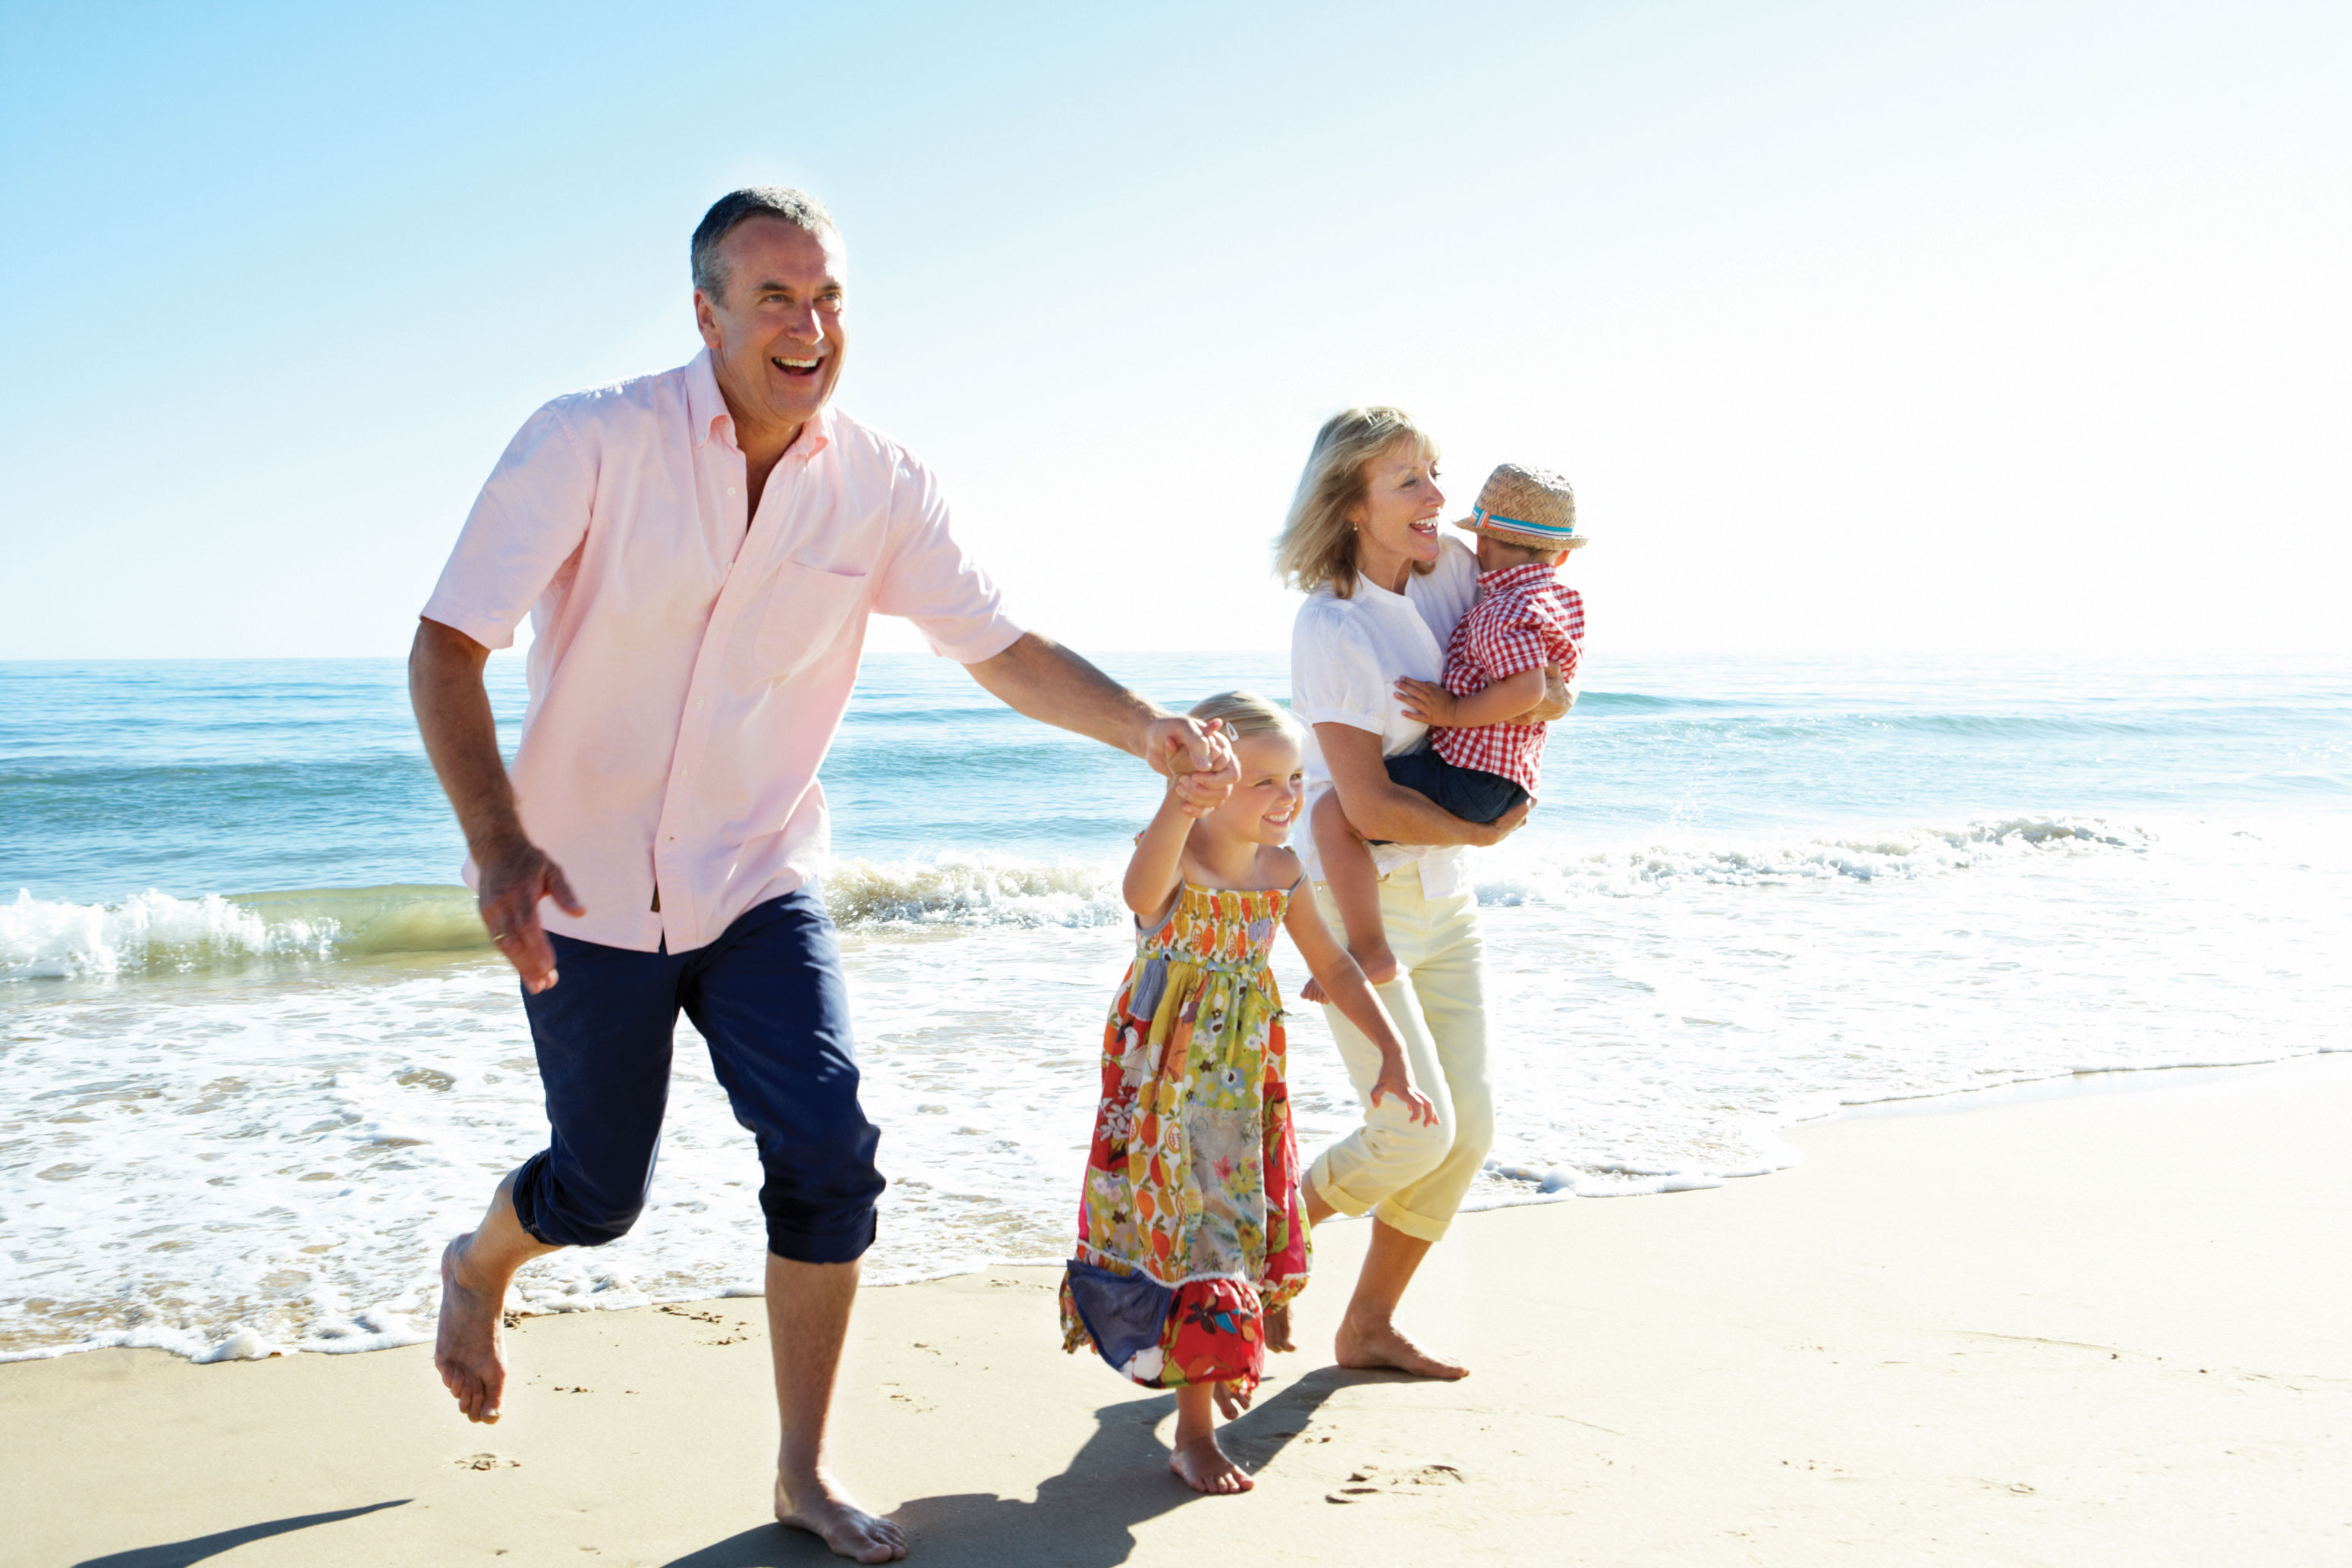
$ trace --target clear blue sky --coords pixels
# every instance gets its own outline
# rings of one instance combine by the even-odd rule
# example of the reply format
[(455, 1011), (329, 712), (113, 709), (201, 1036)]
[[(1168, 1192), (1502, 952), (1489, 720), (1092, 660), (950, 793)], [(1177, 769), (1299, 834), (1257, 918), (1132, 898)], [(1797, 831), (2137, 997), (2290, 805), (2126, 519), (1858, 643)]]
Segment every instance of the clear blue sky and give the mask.
[(1455, 500), (1507, 456), (1567, 470), (1597, 543), (1576, 560), (1600, 648), (2352, 653), (2352, 12), (2341, 5), (1738, 4), (1105, 7), (5, 5), (0, 11), (0, 657), (396, 653), (480, 479), (516, 425), (545, 398), (691, 355), (686, 237), (711, 198), (746, 182), (801, 183), (831, 204), (849, 240), (852, 348), (840, 401), (943, 473), (963, 532), (1031, 622), (1084, 648), (1285, 644), (1292, 601), (1268, 580), (1265, 549), (1318, 420), (1349, 402), (1400, 402), (1443, 438)]

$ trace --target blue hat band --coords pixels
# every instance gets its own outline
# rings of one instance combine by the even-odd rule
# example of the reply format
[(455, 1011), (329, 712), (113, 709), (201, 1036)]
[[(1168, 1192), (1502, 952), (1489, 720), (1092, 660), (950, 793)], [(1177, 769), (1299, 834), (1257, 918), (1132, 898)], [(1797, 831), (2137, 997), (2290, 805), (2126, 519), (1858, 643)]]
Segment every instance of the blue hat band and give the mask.
[(1483, 507), (1474, 505), (1472, 513), (1480, 524), (1505, 528), (1544, 538), (1565, 540), (1578, 537), (1572, 524), (1563, 527), (1543, 524), (1491, 514)]

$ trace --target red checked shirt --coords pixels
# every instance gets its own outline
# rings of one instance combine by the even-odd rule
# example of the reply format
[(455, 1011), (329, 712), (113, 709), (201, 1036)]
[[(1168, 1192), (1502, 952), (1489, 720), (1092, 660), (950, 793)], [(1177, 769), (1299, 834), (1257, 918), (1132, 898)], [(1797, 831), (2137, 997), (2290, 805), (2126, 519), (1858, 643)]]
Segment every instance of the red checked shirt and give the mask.
[[(1536, 668), (1557, 665), (1564, 682), (1574, 676), (1586, 628), (1581, 596), (1556, 581), (1552, 566), (1532, 562), (1479, 577), (1477, 601), (1455, 626), (1444, 667), (1443, 685), (1456, 696), (1474, 695), (1496, 681)], [(1440, 756), (1455, 766), (1509, 778), (1534, 795), (1546, 734), (1545, 725), (1496, 724), (1470, 728), (1433, 728), (1430, 738)]]

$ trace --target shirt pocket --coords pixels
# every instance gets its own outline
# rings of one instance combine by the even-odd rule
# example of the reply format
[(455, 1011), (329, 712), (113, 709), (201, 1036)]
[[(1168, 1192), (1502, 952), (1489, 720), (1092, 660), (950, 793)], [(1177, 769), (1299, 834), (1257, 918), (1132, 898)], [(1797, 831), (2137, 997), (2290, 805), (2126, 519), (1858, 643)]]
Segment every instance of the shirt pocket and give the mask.
[(838, 573), (786, 560), (771, 580), (752, 650), (753, 662), (762, 674), (773, 678), (792, 674), (835, 650), (845, 638), (855, 638), (853, 621), (866, 606), (870, 580), (866, 575)]

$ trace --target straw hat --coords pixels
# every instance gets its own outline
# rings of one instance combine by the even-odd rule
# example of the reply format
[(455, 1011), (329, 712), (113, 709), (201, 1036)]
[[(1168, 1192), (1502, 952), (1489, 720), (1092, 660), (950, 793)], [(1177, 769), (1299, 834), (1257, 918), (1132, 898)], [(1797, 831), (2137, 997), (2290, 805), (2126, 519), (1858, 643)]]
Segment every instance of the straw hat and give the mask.
[(1572, 550), (1587, 544), (1590, 538), (1576, 531), (1574, 497), (1568, 480), (1549, 471), (1506, 463), (1497, 466), (1484, 484), (1471, 517), (1458, 520), (1454, 526), (1472, 532), (1488, 534), (1507, 543), (1540, 550)]

